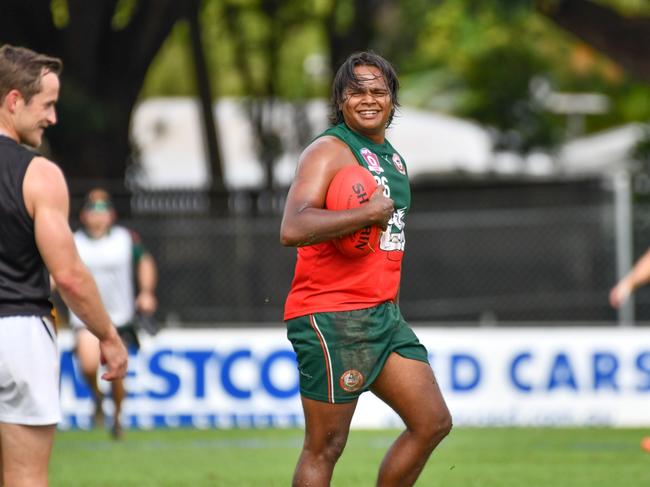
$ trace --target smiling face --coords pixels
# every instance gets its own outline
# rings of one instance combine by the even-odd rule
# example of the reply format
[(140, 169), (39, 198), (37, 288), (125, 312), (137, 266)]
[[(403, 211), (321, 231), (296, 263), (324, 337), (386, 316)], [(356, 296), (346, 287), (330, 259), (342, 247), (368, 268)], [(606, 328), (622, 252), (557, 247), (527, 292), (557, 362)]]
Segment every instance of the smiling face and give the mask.
[(389, 88), (379, 68), (373, 66), (362, 65), (354, 67), (354, 73), (358, 83), (345, 88), (344, 99), (340, 107), (345, 123), (354, 131), (380, 144), (384, 142), (385, 129), (394, 107), (392, 101)]
[(37, 147), (41, 145), (44, 129), (51, 125), (55, 124), (57, 120), (55, 107), (59, 94), (59, 78), (57, 74), (50, 72), (45, 72), (41, 79), (41, 90), (37, 93), (26, 103), (24, 98), (19, 94), (16, 99), (16, 107), (14, 123), (15, 132), (21, 142), (29, 145), (33, 147)]

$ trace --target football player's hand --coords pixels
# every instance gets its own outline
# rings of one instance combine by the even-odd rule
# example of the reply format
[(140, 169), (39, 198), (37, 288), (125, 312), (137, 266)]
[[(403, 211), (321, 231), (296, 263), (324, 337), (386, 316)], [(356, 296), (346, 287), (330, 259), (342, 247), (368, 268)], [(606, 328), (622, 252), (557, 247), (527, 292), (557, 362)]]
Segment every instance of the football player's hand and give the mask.
[(102, 374), (101, 378), (105, 380), (110, 381), (121, 379), (126, 376), (128, 364), (128, 353), (122, 341), (114, 327), (112, 332), (105, 338), (100, 341), (100, 358), (102, 365), (106, 366), (106, 371)]
[(370, 223), (379, 227), (384, 231), (387, 227), (388, 222), (393, 215), (394, 211), (394, 201), (384, 195), (384, 186), (379, 185), (372, 194), (366, 208), (371, 211), (371, 219)]

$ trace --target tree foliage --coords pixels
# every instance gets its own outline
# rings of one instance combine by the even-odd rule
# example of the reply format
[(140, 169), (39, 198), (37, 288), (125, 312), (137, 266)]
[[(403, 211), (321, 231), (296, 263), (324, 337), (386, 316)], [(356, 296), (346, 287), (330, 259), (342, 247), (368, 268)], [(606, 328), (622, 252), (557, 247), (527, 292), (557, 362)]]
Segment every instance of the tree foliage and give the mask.
[(178, 21), (187, 15), (188, 5), (201, 1), (201, 24), (212, 93), (218, 96), (237, 95), (249, 99), (249, 114), (258, 137), (260, 158), (265, 159), (269, 178), (280, 143), (266, 121), (278, 98), (296, 101), (296, 124), (301, 127), (300, 102), (313, 97), (328, 97), (332, 73), (350, 52), (368, 48), (386, 56), (396, 65), (402, 82), (402, 102), (470, 117), (495, 129), (500, 145), (522, 151), (551, 146), (559, 140), (563, 120), (543, 110), (531, 87), (541, 78), (555, 91), (575, 92), (596, 91), (610, 97), (610, 112), (587, 119), (586, 130), (596, 130), (624, 122), (650, 119), (650, 59), (646, 54), (650, 39), (650, 4), (645, 0), (485, 0), (479, 3), (460, 0), (159, 0), (4, 0), (0, 5), (0, 41), (21, 45), (64, 58), (63, 90), (59, 106), (61, 123), (48, 134), (52, 155), (72, 178), (122, 180), (132, 152), (128, 135), (131, 113), (138, 98), (156, 95), (197, 95), (197, 88), (191, 56), (188, 23)]
[[(636, 2), (626, 2), (620, 1), (606, 3), (586, 0), (538, 0), (536, 4), (538, 11), (552, 20), (558, 25), (567, 30), (614, 60), (630, 72), (647, 82), (650, 83), (650, 59), (648, 55), (648, 46), (650, 46), (650, 8), (646, 1), (644, 9), (640, 3), (635, 9)], [(638, 16), (627, 15), (623, 12), (640, 12)]]
[(96, 179), (123, 180), (130, 152), (128, 131), (132, 109), (138, 96), (149, 65), (173, 26), (184, 13), (184, 2), (180, 0), (46, 0), (4, 0), (0, 5), (0, 42), (24, 46), (62, 58), (64, 62), (63, 85), (59, 103), (59, 118), (65, 121), (52, 128), (47, 134), (52, 155), (71, 179)]
[[(535, 89), (541, 79), (552, 91), (571, 92), (596, 92), (606, 95), (610, 101), (609, 112), (588, 117), (585, 130), (592, 131), (631, 121), (648, 119), (650, 115), (650, 93), (647, 83), (638, 77), (637, 72), (600, 52), (590, 44), (560, 28), (546, 15), (540, 15), (541, 3), (559, 6), (566, 3), (586, 3), (582, 0), (509, 2), (504, 0), (487, 0), (483, 2), (465, 2), (461, 0), (449, 0), (430, 8), (415, 48), (399, 60), (407, 70), (404, 77), (404, 102), (467, 116), (494, 128), (498, 144), (517, 150), (526, 151), (537, 147), (549, 149), (562, 140), (565, 120), (544, 110)], [(613, 12), (631, 25), (643, 25), (650, 9), (639, 4), (622, 12), (620, 2), (600, 2), (596, 7)], [(647, 56), (638, 56), (637, 62), (641, 64), (648, 62)], [(594, 24), (608, 20), (591, 19)], [(615, 36), (610, 43), (619, 42)]]

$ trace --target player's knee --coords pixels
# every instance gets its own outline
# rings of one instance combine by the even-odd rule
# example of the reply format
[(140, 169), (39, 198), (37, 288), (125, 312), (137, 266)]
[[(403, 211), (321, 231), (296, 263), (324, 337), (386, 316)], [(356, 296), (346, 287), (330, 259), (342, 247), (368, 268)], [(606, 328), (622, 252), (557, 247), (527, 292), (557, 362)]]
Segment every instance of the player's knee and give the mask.
[(452, 417), (449, 412), (446, 412), (444, 416), (438, 421), (438, 433), (440, 438), (444, 438), (451, 432), (453, 425)]
[(313, 455), (324, 461), (334, 464), (342, 454), (346, 444), (347, 439), (347, 435), (344, 434), (330, 433), (325, 440), (316, 444), (309, 442), (306, 445), (306, 449), (310, 450)]
[(323, 454), (326, 460), (335, 463), (342, 454), (346, 444), (347, 436), (345, 435), (333, 435), (327, 442)]
[(442, 414), (438, 415), (424, 425), (420, 430), (420, 436), (427, 444), (436, 445), (445, 437), (449, 434), (452, 428), (452, 418), (448, 411), (446, 411)]

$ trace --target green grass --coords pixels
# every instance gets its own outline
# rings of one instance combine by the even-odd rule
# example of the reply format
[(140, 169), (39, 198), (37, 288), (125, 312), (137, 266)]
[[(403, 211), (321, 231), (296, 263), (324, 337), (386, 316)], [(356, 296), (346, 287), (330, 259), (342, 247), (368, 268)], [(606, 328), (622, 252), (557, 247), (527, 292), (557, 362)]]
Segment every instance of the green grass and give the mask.
[[(177, 430), (126, 431), (125, 439), (119, 442), (111, 441), (106, 431), (58, 431), (50, 466), (51, 487), (104, 487), (191, 486), (258, 487), (289, 486), (302, 441), (302, 431), (296, 430)], [(453, 487), (633, 487), (650, 486), (650, 454), (639, 450), (640, 437), (650, 432), (644, 430), (591, 428), (577, 429), (505, 428), (456, 428), (432, 455), (417, 485)], [(378, 466), (387, 448), (399, 432), (394, 430), (361, 431), (353, 429), (344, 453), (335, 470), (332, 487), (361, 487), (373, 485)]]

